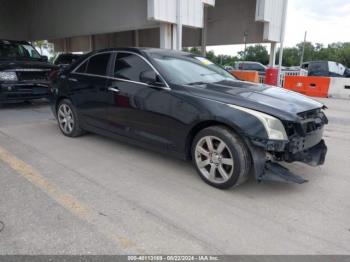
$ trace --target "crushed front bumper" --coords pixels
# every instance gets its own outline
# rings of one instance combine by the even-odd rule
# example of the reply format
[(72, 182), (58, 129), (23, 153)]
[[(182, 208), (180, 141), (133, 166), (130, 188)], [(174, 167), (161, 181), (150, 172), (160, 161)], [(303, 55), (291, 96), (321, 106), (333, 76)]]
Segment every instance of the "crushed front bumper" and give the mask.
[(255, 177), (259, 182), (265, 181), (269, 181), (304, 184), (307, 180), (291, 172), (286, 168), (279, 164), (282, 162), (292, 163), (295, 162), (301, 162), (311, 166), (319, 166), (324, 164), (327, 153), (327, 147), (324, 140), (321, 140), (319, 143), (312, 147), (295, 153), (289, 152), (283, 152), (279, 160), (277, 161), (266, 156), (269, 155), (264, 148), (249, 145), (253, 161), (253, 170)]
[(327, 147), (324, 140), (321, 140), (321, 142), (315, 146), (303, 151), (295, 153), (296, 154), (286, 154), (284, 160), (289, 163), (296, 162), (302, 162), (307, 164), (311, 166), (319, 166), (324, 164), (327, 152)]

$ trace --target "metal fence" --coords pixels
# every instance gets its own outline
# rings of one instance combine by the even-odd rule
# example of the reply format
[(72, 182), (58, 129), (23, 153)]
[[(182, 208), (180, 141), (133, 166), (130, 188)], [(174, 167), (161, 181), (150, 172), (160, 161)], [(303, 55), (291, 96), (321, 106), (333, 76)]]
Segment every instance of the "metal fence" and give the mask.
[[(282, 88), (284, 85), (286, 75), (287, 76), (306, 76), (308, 75), (308, 71), (303, 69), (296, 71), (283, 71), (281, 72), (280, 85)], [(259, 76), (259, 82), (264, 84), (265, 76)]]

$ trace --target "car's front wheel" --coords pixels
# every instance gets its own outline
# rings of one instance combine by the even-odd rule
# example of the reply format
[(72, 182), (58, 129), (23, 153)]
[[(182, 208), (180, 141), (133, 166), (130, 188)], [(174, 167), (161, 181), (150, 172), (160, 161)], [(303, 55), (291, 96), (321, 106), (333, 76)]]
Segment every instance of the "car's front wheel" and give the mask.
[(223, 126), (213, 126), (205, 129), (199, 132), (195, 138), (192, 147), (192, 158), (195, 166), (201, 178), (208, 184), (220, 189), (227, 189), (239, 185), (246, 181), (251, 167), (251, 163), (249, 151), (242, 139), (229, 129)]
[(59, 104), (57, 108), (57, 118), (59, 126), (60, 129), (65, 136), (72, 137), (76, 137), (81, 136), (84, 132), (81, 128), (78, 119), (78, 115), (74, 106), (71, 101), (67, 99), (63, 99)]

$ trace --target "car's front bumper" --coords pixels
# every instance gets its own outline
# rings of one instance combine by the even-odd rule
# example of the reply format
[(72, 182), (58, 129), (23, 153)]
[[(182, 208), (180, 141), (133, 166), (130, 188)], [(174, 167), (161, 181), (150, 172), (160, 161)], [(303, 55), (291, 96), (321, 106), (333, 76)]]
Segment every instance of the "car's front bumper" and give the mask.
[(0, 83), (0, 102), (6, 103), (7, 102), (30, 100), (36, 99), (47, 98), (49, 94), (49, 82), (44, 81), (42, 82), (37, 82), (17, 83), (19, 82), (13, 83)]
[(310, 148), (306, 150), (301, 151), (294, 154), (285, 154), (284, 162), (285, 161), (290, 163), (295, 162), (302, 162), (307, 164), (311, 166), (319, 166), (324, 164), (325, 162), (326, 155), (328, 150), (324, 140), (321, 140), (317, 145)]
[(311, 166), (319, 166), (324, 164), (328, 150), (324, 140), (322, 139), (323, 129), (318, 132), (316, 132), (311, 135), (304, 138), (300, 138), (298, 146), (294, 146), (297, 144), (285, 143), (280, 143), (274, 144), (274, 141), (269, 141), (268, 145), (272, 148), (277, 148), (277, 151), (272, 151), (268, 150), (269, 147), (259, 146), (255, 144), (247, 142), (248, 146), (249, 146), (253, 162), (253, 168), (252, 170), (255, 176), (258, 181), (267, 181), (292, 182), (301, 184), (307, 182), (305, 179), (291, 172), (279, 164), (284, 162), (286, 163), (301, 162)]

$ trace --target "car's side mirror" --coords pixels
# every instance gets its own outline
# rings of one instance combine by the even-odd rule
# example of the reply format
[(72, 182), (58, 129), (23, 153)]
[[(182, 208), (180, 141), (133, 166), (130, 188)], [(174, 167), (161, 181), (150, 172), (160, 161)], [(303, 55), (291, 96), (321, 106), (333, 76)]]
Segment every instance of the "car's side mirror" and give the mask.
[(48, 56), (41, 56), (41, 59), (40, 60), (44, 62), (48, 62)]
[(165, 86), (163, 82), (161, 80), (159, 76), (156, 72), (152, 70), (148, 70), (141, 73), (140, 78), (141, 82), (142, 82), (149, 85), (157, 87), (163, 87)]

